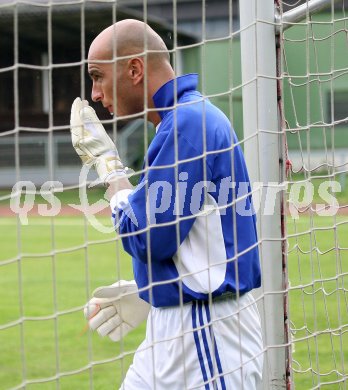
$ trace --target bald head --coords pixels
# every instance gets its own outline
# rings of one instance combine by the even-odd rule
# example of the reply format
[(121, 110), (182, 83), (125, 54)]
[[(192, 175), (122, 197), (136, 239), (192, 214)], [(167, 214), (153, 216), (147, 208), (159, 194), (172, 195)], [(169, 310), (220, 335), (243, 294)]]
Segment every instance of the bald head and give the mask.
[(116, 57), (128, 57), (134, 55), (147, 54), (149, 60), (165, 61), (169, 62), (170, 59), (167, 47), (161, 37), (148, 25), (140, 21), (132, 19), (127, 19), (118, 22), (108, 27), (99, 34), (91, 44), (89, 52), (89, 60), (93, 60), (97, 59), (104, 60), (110, 60)]
[[(88, 55), (88, 71), (93, 83), (91, 96), (93, 101), (102, 103), (104, 107), (108, 109), (110, 113), (115, 113), (119, 116), (132, 115), (143, 112), (145, 107), (154, 108), (153, 96), (160, 87), (175, 77), (166, 45), (158, 34), (149, 25), (137, 20), (127, 19), (116, 23), (102, 31), (91, 44)], [(157, 125), (160, 120), (159, 114), (155, 111), (147, 112), (147, 119)]]

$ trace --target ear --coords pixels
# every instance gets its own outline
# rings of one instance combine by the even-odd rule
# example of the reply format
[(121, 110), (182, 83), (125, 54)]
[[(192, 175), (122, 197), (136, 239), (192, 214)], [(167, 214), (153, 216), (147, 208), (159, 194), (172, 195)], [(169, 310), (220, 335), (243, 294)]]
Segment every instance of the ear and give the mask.
[(129, 77), (132, 81), (133, 85), (136, 85), (143, 81), (144, 75), (144, 63), (142, 59), (137, 57), (138, 58), (133, 58), (128, 61), (128, 75)]

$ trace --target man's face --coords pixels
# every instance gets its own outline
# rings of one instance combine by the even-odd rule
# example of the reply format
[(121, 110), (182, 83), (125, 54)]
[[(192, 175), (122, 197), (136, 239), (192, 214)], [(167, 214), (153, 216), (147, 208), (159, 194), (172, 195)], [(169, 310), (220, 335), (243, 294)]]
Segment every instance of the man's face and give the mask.
[(126, 103), (128, 99), (126, 91), (130, 88), (126, 84), (125, 66), (123, 62), (93, 62), (93, 60), (89, 62), (88, 71), (93, 83), (91, 97), (94, 102), (99, 102), (113, 115), (122, 116), (130, 114), (126, 108)]

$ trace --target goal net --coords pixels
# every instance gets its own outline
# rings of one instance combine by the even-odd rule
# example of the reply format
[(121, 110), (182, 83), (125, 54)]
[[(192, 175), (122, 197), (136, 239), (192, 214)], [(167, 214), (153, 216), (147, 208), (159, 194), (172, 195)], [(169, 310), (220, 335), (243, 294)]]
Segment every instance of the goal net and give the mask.
[[(238, 137), (238, 145), (244, 152), (252, 185), (240, 197), (240, 202), (251, 194), (256, 211), (262, 286), (253, 292), (262, 318), (263, 346), (263, 388), (346, 389), (348, 330), (347, 276), (348, 270), (348, 192), (347, 188), (348, 152), (348, 55), (346, 1), (216, 0), (144, 0), (92, 1), (0, 0), (0, 235), (1, 239), (0, 262), (0, 389), (106, 389), (119, 387), (145, 334), (145, 323), (116, 343), (89, 330), (83, 315), (83, 307), (97, 287), (134, 278), (131, 259), (115, 232), (104, 187), (95, 184), (96, 173), (81, 171), (81, 163), (72, 146), (69, 129), (70, 107), (76, 96), (90, 100), (92, 84), (87, 73), (88, 48), (95, 37), (105, 28), (117, 21), (130, 18), (146, 21), (162, 38), (170, 51), (171, 63), (176, 74), (199, 73), (199, 91), (227, 116)], [(131, 180), (135, 186), (141, 174), (149, 171), (142, 161), (157, 130), (145, 120), (150, 110), (137, 117), (111, 117), (100, 104), (92, 104), (109, 134), (116, 142), (123, 162), (136, 171)], [(217, 375), (205, 388), (224, 388)], [(207, 235), (205, 250), (209, 253), (212, 243)], [(235, 218), (238, 201), (232, 202)], [(205, 148), (204, 158), (210, 157)]]
[[(290, 161), (286, 198), (288, 205), (287, 242), (288, 286), (289, 310), (288, 315), (290, 335), (292, 346), (291, 372), (296, 388), (330, 388), (342, 389), (346, 387), (347, 329), (348, 320), (347, 303), (347, 270), (348, 260), (346, 240), (347, 228), (347, 197), (348, 191), (346, 183), (348, 158), (347, 139), (348, 113), (346, 105), (348, 81), (347, 68), (347, 31), (346, 1), (316, 3), (323, 8), (319, 13), (310, 12), (310, 4), (303, 4), (303, 20), (281, 25), (285, 31), (280, 30), (279, 73), (282, 83), (282, 98), (280, 106), (282, 113), (282, 130), (286, 136), (287, 157)], [(290, 7), (283, 3), (282, 8), (284, 20), (296, 10), (297, 5)]]

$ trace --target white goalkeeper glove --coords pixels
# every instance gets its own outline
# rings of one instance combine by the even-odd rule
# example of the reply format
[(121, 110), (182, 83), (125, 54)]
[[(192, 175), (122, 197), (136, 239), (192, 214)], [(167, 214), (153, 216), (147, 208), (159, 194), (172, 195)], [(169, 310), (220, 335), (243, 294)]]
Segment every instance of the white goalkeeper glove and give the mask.
[(121, 280), (111, 285), (97, 288), (93, 293), (93, 298), (85, 305), (84, 312), (85, 317), (89, 320), (89, 328), (98, 332), (102, 336), (107, 336), (114, 342), (118, 341), (128, 333), (142, 323), (147, 317), (150, 309), (150, 305), (138, 297), (138, 289), (135, 281), (127, 281)]
[(71, 108), (70, 124), (72, 141), (73, 146), (84, 164), (94, 166), (101, 181), (105, 184), (114, 179), (118, 176), (122, 176), (126, 175), (127, 168), (124, 167), (120, 159), (119, 154), (114, 143), (108, 135), (96, 114), (94, 110), (86, 100), (82, 100), (78, 97), (74, 101)]

